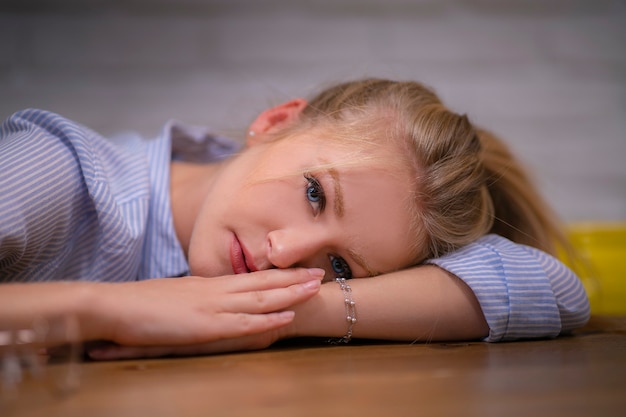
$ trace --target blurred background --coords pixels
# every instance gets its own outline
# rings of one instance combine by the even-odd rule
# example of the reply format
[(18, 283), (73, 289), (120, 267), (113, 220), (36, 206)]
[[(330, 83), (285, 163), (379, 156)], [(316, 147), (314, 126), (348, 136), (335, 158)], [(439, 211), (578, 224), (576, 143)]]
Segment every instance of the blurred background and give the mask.
[(108, 135), (124, 130), (136, 130), (147, 136), (155, 136), (166, 121), (173, 117), (192, 124), (206, 124), (235, 137), (242, 137), (248, 122), (265, 107), (296, 96), (306, 96), (331, 83), (366, 76), (419, 80), (433, 87), (449, 106), (504, 137), (530, 169), (545, 196), (567, 222), (626, 219), (626, 1), (608, 0), (113, 0), (0, 0), (0, 118), (24, 107), (45, 108), (65, 115)]

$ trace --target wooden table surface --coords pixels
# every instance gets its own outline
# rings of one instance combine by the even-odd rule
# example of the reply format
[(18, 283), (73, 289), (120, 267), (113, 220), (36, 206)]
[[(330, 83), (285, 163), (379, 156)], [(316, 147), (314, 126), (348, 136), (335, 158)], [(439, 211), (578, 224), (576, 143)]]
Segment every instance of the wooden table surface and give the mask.
[[(20, 384), (17, 396), (1, 405), (0, 416), (111, 416), (122, 417), (152, 416), (339, 416), (343, 417), (362, 416), (568, 416), (626, 416), (626, 317), (593, 317), (588, 326), (571, 336), (548, 340), (493, 344), (481, 343), (438, 344), (407, 344), (357, 343), (346, 346), (328, 346), (313, 342), (284, 344), (263, 351), (199, 357), (80, 363), (81, 383), (77, 391), (64, 396), (54, 395), (42, 379), (29, 376)], [(52, 373), (57, 365), (50, 365)]]

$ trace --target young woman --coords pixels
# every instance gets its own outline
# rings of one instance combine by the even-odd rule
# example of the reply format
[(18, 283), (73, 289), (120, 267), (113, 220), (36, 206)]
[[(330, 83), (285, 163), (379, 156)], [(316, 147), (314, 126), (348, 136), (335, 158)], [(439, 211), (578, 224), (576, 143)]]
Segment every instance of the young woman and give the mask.
[(125, 346), (92, 352), (95, 357), (198, 353), (265, 347), (280, 338), (297, 336), (354, 337), (415, 341), (482, 339), (492, 341), (555, 336), (585, 324), (590, 312), (585, 292), (577, 277), (551, 255), (562, 236), (545, 206), (503, 144), (493, 136), (472, 126), (466, 117), (449, 111), (430, 90), (417, 83), (370, 79), (332, 86), (311, 100), (296, 99), (264, 111), (251, 125), (245, 147), (230, 158), (223, 157), (235, 150), (231, 141), (171, 123), (157, 141), (126, 140), (113, 144), (84, 127), (54, 114), (33, 110), (17, 113), (4, 123), (0, 143), (0, 277), (11, 284), (0, 286), (0, 326), (26, 326), (39, 316), (72, 315), (79, 319), (83, 340), (106, 339)]

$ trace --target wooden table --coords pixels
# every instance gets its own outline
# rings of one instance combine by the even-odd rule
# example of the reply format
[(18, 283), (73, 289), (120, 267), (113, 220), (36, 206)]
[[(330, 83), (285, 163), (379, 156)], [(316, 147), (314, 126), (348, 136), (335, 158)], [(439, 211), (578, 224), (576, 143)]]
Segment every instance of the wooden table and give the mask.
[(495, 416), (499, 417), (522, 416), (626, 416), (626, 317), (594, 317), (588, 325), (573, 336), (550, 340), (495, 344), (479, 343), (442, 344), (388, 344), (372, 343), (343, 346), (324, 346), (313, 342), (283, 344), (265, 351), (187, 358), (80, 363), (81, 384), (77, 392), (64, 396), (53, 395), (42, 380), (28, 377), (21, 383), (18, 395), (0, 411), (1, 416), (78, 416), (83, 417), (124, 416), (317, 416)]

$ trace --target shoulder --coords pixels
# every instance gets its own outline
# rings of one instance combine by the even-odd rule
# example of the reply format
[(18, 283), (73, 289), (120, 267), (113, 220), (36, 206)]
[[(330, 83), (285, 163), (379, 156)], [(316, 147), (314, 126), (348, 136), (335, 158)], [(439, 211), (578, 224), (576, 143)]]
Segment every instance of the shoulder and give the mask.
[(47, 165), (51, 168), (57, 166), (60, 160), (75, 160), (89, 148), (88, 143), (99, 140), (99, 136), (87, 128), (71, 120), (52, 112), (36, 109), (28, 109), (17, 112), (5, 120), (0, 127), (0, 147), (2, 151), (2, 157), (1, 162), (5, 164), (22, 162), (34, 165)]
[(3, 197), (0, 201), (0, 264), (3, 268), (4, 277), (20, 277), (38, 264), (42, 265), (38, 273), (43, 276), (47, 273), (43, 266), (44, 260), (50, 271), (56, 259), (48, 254), (58, 251), (71, 236), (75, 228), (72, 220), (77, 207), (84, 207), (87, 196), (76, 154), (68, 144), (68, 135), (77, 130), (70, 121), (53, 113), (33, 109), (15, 113), (0, 126), (0, 187), (3, 191)]
[(49, 111), (37, 109), (26, 109), (17, 112), (6, 119), (3, 123), (0, 129), (0, 137), (3, 143), (8, 142), (11, 138), (32, 139), (46, 139), (52, 141), (58, 141), (71, 140), (77, 137), (92, 135), (94, 133), (85, 127), (73, 121), (55, 113)]
[[(26, 109), (13, 114), (0, 126), (0, 148), (2, 152), (1, 164), (8, 166), (16, 173), (28, 171), (32, 172), (39, 171), (41, 176), (67, 175), (71, 177), (78, 175), (92, 192), (104, 187), (111, 188), (115, 194), (135, 196), (145, 194), (145, 184), (148, 178), (147, 159), (145, 147), (142, 141), (113, 142), (82, 124), (52, 112), (38, 109)], [(137, 187), (138, 182), (143, 185)]]
[(125, 260), (140, 249), (150, 193), (146, 157), (141, 146), (129, 149), (116, 145), (87, 127), (54, 113), (33, 109), (16, 112), (0, 126), (0, 189), (4, 190), (0, 204), (0, 267), (11, 265), (16, 275), (41, 265), (44, 272), (53, 273), (51, 266), (55, 262), (59, 265), (58, 270), (75, 271), (75, 275), (101, 276), (106, 274), (107, 268), (117, 268), (117, 272), (121, 271)]
[[(76, 192), (76, 187), (80, 187), (81, 177), (75, 150), (68, 144), (70, 136), (79, 129), (68, 120), (56, 114), (40, 110), (26, 110), (13, 114), (0, 127), (0, 185), (6, 192), (3, 199), (5, 203), (11, 202), (14, 208), (16, 203), (43, 192), (53, 197), (53, 192), (66, 189), (70, 192)], [(48, 199), (37, 202), (38, 206), (47, 203)]]

